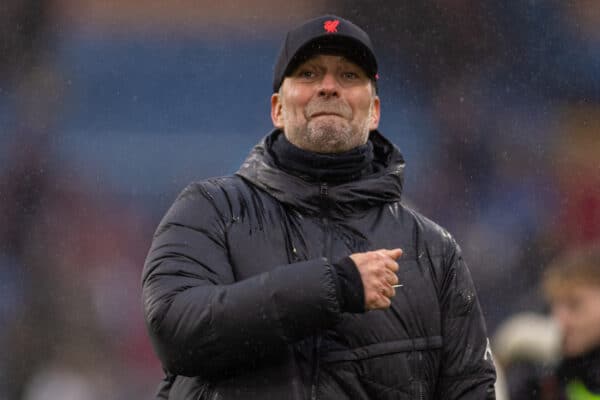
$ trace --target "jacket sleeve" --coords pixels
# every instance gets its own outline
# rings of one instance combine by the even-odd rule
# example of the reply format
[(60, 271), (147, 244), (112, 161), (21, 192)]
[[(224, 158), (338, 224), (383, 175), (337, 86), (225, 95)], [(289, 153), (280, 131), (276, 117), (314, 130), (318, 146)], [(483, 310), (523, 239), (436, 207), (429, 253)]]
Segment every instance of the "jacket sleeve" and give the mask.
[[(201, 184), (196, 184), (184, 190), (159, 224), (147, 257), (142, 278), (142, 291), (145, 319), (153, 345), (166, 370), (172, 374), (190, 376), (221, 377), (234, 372), (240, 368), (251, 368), (265, 358), (283, 353), (287, 344), (313, 334), (334, 324), (341, 317), (336, 290), (336, 275), (330, 263), (324, 258), (275, 267), (268, 272), (236, 282), (228, 254), (228, 247), (244, 244), (228, 243), (226, 232), (231, 219), (217, 206), (228, 201), (217, 198), (224, 195), (218, 190), (210, 190)], [(247, 257), (253, 257), (250, 250)]]
[(495, 399), (495, 382), (496, 374), (485, 326), (484, 320), (470, 273), (462, 257), (460, 248), (450, 236), (445, 258), (446, 272), (442, 286), (441, 305), (443, 344), (442, 365), (436, 398), (448, 400), (458, 399), (465, 400), (488, 400)]

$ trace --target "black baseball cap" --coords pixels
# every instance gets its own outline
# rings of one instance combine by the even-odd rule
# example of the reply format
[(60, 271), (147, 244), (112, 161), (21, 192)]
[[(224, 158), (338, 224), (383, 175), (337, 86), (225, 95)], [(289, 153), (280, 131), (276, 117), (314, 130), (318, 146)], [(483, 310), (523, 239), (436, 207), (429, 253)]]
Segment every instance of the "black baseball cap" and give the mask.
[(285, 77), (292, 73), (300, 64), (316, 54), (341, 54), (361, 67), (373, 81), (377, 81), (377, 63), (370, 38), (366, 32), (356, 25), (349, 21), (334, 15), (325, 15), (310, 20), (288, 32), (278, 55), (274, 70), (273, 91), (278, 91)]

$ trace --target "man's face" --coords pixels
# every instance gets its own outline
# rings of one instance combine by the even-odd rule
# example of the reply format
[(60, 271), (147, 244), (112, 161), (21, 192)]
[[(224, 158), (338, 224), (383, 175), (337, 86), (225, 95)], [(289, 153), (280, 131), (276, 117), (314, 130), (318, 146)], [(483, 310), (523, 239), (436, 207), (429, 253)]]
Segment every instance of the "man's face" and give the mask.
[(272, 108), (271, 114), (274, 125), (283, 130), (286, 137), (291, 143), (305, 150), (321, 153), (338, 153), (350, 150), (367, 142), (370, 131), (377, 128), (380, 114), (380, 102), (375, 93), (374, 85), (361, 67), (341, 56), (327, 55), (316, 55), (303, 63), (289, 76), (284, 79), (279, 93), (273, 94), (271, 101)]
[(562, 290), (554, 294), (551, 300), (553, 315), (559, 323), (563, 334), (563, 350), (566, 356), (576, 356), (586, 352), (600, 345), (600, 287), (581, 283), (567, 286)]

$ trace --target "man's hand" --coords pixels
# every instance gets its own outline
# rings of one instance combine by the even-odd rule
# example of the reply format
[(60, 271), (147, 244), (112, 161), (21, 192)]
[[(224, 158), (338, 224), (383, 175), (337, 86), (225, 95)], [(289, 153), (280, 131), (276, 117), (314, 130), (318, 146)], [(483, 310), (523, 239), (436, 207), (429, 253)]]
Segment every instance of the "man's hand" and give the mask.
[(383, 249), (362, 253), (356, 253), (349, 256), (356, 265), (361, 277), (364, 289), (365, 305), (366, 310), (385, 309), (390, 307), (391, 303), (391, 299), (395, 294), (395, 290), (392, 286), (398, 284), (398, 279), (396, 272), (400, 269), (396, 261), (402, 254), (402, 250), (397, 248), (391, 250)]

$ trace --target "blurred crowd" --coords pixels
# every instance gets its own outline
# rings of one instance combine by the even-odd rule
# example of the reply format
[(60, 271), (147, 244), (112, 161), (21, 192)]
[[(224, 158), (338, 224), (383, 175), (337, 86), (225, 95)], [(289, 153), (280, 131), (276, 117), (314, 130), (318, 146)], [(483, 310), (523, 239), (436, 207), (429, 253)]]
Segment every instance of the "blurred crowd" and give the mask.
[(406, 201), (447, 228), (459, 241), (472, 272), (491, 336), (522, 311), (548, 316), (549, 306), (540, 289), (544, 269), (561, 253), (600, 242), (600, 1), (511, 1), (475, 0), (375, 1), (328, 0), (282, 10), (278, 1), (262, 0), (250, 8), (241, 1), (182, 1), (171, 4), (151, 0), (142, 6), (133, 1), (7, 0), (0, 5), (0, 325), (0, 399), (121, 399), (150, 398), (162, 373), (144, 331), (140, 301), (140, 273), (153, 230), (168, 205), (189, 180), (234, 172), (253, 144), (271, 128), (268, 112), (272, 67), (284, 27), (329, 11), (354, 21), (370, 33), (381, 63), (382, 132), (398, 145), (406, 157)]

